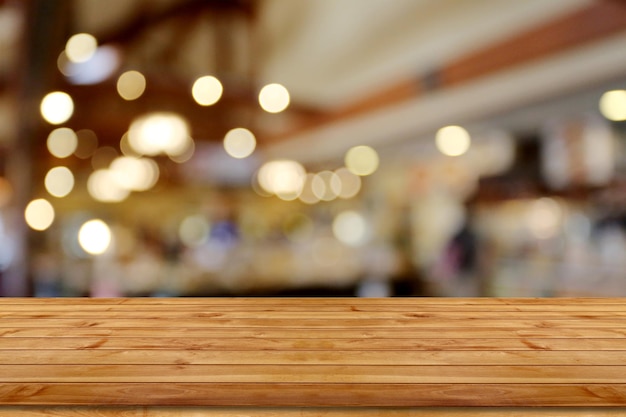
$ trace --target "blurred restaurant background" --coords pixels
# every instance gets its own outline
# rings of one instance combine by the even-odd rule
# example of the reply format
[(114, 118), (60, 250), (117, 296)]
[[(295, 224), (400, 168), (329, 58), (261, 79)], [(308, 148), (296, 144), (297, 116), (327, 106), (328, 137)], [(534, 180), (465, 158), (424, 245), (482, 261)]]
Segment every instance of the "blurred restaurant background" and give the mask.
[(626, 296), (626, 1), (611, 0), (0, 0), (0, 296), (521, 296)]

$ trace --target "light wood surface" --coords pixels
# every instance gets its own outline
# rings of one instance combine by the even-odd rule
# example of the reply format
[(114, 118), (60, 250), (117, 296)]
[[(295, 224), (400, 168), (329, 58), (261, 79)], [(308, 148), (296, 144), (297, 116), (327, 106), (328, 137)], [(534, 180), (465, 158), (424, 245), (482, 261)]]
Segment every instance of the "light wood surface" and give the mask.
[(626, 305), (622, 299), (492, 299), (407, 298), (377, 299), (328, 298), (313, 299), (227, 298), (34, 299), (0, 298), (0, 416), (239, 416), (361, 416), (549, 415), (626, 416), (626, 363)]

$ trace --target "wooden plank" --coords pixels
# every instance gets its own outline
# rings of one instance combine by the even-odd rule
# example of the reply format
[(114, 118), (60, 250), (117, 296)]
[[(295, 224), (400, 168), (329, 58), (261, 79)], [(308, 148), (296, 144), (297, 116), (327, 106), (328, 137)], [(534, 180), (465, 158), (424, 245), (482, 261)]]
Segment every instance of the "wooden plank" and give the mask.
[[(348, 301), (342, 304), (329, 304), (313, 305), (309, 303), (282, 305), (279, 300), (276, 305), (260, 304), (212, 304), (209, 299), (206, 303), (184, 304), (179, 303), (169, 306), (171, 312), (306, 312), (310, 313), (331, 312), (448, 312), (497, 312), (502, 311), (515, 312), (532, 311), (555, 312), (574, 312), (583, 314), (587, 312), (624, 312), (626, 308), (623, 304), (606, 304), (586, 303), (581, 305), (569, 304), (456, 304), (423, 304), (417, 300), (412, 302), (401, 299), (393, 303), (382, 303), (374, 299), (371, 304), (353, 304)], [(74, 303), (62, 304), (55, 303), (35, 304), (30, 303), (24, 304), (3, 304), (0, 298), (0, 312), (31, 312), (36, 313), (76, 311), (81, 312), (161, 312), (164, 304), (96, 304)]]
[(64, 326), (69, 328), (92, 327), (124, 327), (135, 328), (140, 327), (153, 328), (200, 327), (226, 328), (245, 327), (258, 327), (262, 328), (273, 327), (291, 328), (295, 327), (326, 328), (408, 328), (412, 327), (421, 328), (427, 327), (444, 328), (452, 327), (511, 328), (521, 329), (526, 328), (585, 328), (589, 327), (600, 328), (618, 328), (626, 325), (626, 320), (617, 318), (556, 319), (518, 319), (496, 320), (486, 318), (466, 320), (462, 318), (442, 319), (424, 317), (408, 319), (355, 319), (333, 320), (310, 318), (301, 318), (296, 320), (267, 318), (229, 319), (216, 318), (196, 319), (169, 319), (165, 310), (159, 317), (139, 319), (114, 318), (84, 319), (51, 319), (47, 318), (31, 319), (0, 319), (0, 327), (22, 328), (27, 327), (55, 327)]
[(0, 382), (23, 383), (151, 383), (158, 379), (160, 384), (179, 383), (246, 383), (265, 384), (270, 383), (317, 384), (509, 384), (626, 384), (626, 366), (540, 366), (518, 365), (514, 366), (452, 365), (443, 366), (429, 365), (422, 366), (416, 365), (315, 365), (175, 365), (3, 365)]
[(5, 405), (120, 405), (159, 405), (263, 407), (292, 406), (323, 407), (341, 407), (345, 406), (378, 407), (390, 406), (399, 407), (465, 407), (469, 406), (496, 407), (546, 407), (550, 406), (573, 407), (618, 407), (626, 405), (626, 384), (419, 384), (294, 384), (290, 383), (246, 384), (151, 383), (99, 383), (0, 383), (0, 397)]
[(107, 407), (97, 408), (76, 406), (54, 407), (30, 406), (9, 406), (0, 408), (0, 417), (371, 417), (460, 417), (569, 417), (573, 416), (592, 417), (624, 417), (624, 409), (618, 408), (590, 408), (586, 407), (576, 408), (509, 408), (505, 407), (491, 408), (480, 407), (462, 408), (388, 408), (371, 407), (367, 408), (360, 407), (324, 408), (304, 408), (286, 407), (280, 408), (236, 407)]
[(51, 365), (80, 364), (93, 365), (156, 364), (187, 365), (223, 364), (254, 365), (258, 364), (291, 365), (389, 365), (485, 365), (532, 365), (537, 366), (586, 365), (620, 366), (626, 364), (626, 351), (545, 351), (541, 350), (517, 351), (456, 351), (452, 350), (432, 351), (342, 351), (338, 350), (320, 351), (274, 351), (170, 350), (58, 350), (51, 349), (34, 351), (28, 350), (6, 350), (0, 352), (0, 365), (36, 364)]
[(281, 350), (285, 351), (312, 350), (350, 350), (357, 351), (380, 350), (431, 350), (435, 351), (452, 350), (555, 350), (561, 351), (574, 350), (617, 350), (626, 351), (626, 339), (538, 339), (532, 338), (482, 339), (478, 338), (398, 339), (311, 339), (230, 338), (209, 340), (205, 338), (132, 338), (77, 338), (69, 337), (54, 339), (54, 344), (42, 342), (41, 338), (13, 338), (0, 338), (0, 351), (10, 349), (46, 350), (51, 348), (76, 350), (101, 349), (152, 349), (161, 350), (166, 349), (183, 350)]
[(594, 417), (624, 417), (624, 409), (618, 408), (558, 408), (554, 407), (546, 408), (509, 408), (505, 407), (491, 408), (480, 407), (462, 408), (400, 408), (378, 407), (306, 408), (284, 407), (280, 408), (224, 407), (107, 407), (97, 408), (76, 406), (54, 407), (30, 406), (9, 406), (0, 408), (0, 417), (423, 417), (530, 417), (569, 417), (573, 416)]
[[(596, 312), (514, 311), (485, 311), (479, 312), (449, 310), (424, 312), (418, 311), (408, 312), (321, 312), (265, 311), (249, 312), (219, 312), (210, 310), (190, 312), (182, 312), (175, 310), (167, 311), (167, 319), (228, 319), (232, 320), (243, 319), (285, 319), (294, 320), (315, 318), (321, 320), (370, 319), (388, 319), (393, 320), (418, 319), (450, 319), (465, 320), (488, 319), (496, 322), (512, 319), (523, 320), (606, 319), (626, 319), (626, 311)], [(0, 322), (10, 324), (10, 319), (107, 319), (147, 319), (158, 318), (162, 311), (141, 311), (137, 310), (97, 312), (74, 310), (58, 312), (0, 312)]]
[(62, 305), (66, 306), (75, 305), (120, 305), (124, 304), (133, 305), (166, 305), (170, 307), (178, 305), (224, 305), (245, 307), (249, 305), (263, 306), (270, 306), (274, 308), (281, 308), (285, 306), (310, 306), (314, 307), (328, 305), (387, 305), (391, 304), (426, 305), (449, 305), (453, 306), (490, 305), (573, 305), (577, 306), (592, 305), (624, 305), (623, 299), (619, 298), (588, 297), (562, 298), (456, 298), (430, 297), (366, 298), (341, 297), (323, 298), (277, 298), (269, 297), (247, 298), (230, 298), (226, 297), (204, 298), (200, 297), (196, 298), (150, 298), (146, 297), (124, 298), (92, 298), (82, 297), (76, 298), (61, 297), (57, 298), (0, 298), (0, 305)]
[(410, 339), (421, 338), (426, 339), (449, 338), (453, 335), (455, 339), (472, 338), (562, 338), (571, 339), (616, 338), (620, 339), (626, 337), (626, 327), (618, 328), (600, 328), (584, 327), (569, 329), (535, 328), (525, 329), (505, 328), (447, 327), (445, 333), (439, 328), (377, 328), (362, 330), (357, 329), (291, 328), (212, 328), (202, 327), (187, 328), (183, 327), (169, 328), (92, 328), (88, 327), (72, 328), (69, 332), (67, 327), (30, 327), (24, 328), (0, 327), (0, 338), (20, 337), (58, 338), (71, 337), (127, 337), (162, 338), (165, 331), (168, 337), (187, 338), (206, 338), (215, 339), (248, 337), (278, 339), (308, 339), (366, 339), (377, 338)]

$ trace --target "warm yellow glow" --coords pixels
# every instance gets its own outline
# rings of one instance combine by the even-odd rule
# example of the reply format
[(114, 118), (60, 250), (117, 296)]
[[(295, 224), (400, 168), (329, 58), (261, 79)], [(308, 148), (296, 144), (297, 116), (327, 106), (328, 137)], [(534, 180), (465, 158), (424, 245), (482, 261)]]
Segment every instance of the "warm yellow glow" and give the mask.
[(264, 110), (270, 113), (278, 113), (284, 110), (288, 107), (290, 100), (290, 96), (288, 90), (280, 84), (273, 83), (275, 84), (268, 84), (262, 88), (259, 94), (259, 103)]
[(72, 98), (66, 93), (58, 91), (47, 94), (43, 99), (40, 106), (40, 110), (43, 117), (47, 122), (57, 125), (65, 122), (72, 116), (74, 109), (74, 104)]
[(373, 148), (363, 145), (361, 146), (356, 146), (348, 150), (345, 156), (345, 160), (344, 161), (347, 168), (355, 175), (364, 176), (370, 175), (378, 169), (379, 163), (379, 158), (377, 153)]
[(145, 191), (153, 187), (157, 182), (159, 175), (158, 165), (152, 159), (123, 156), (115, 159), (110, 165), (109, 170), (115, 183), (118, 187), (132, 191)]
[(238, 159), (245, 158), (252, 154), (256, 146), (256, 139), (252, 132), (244, 128), (236, 128), (231, 130), (225, 135), (224, 142), (224, 147), (227, 153), (231, 156)]
[(550, 198), (544, 197), (533, 202), (529, 210), (527, 218), (527, 223), (530, 231), (534, 237), (541, 239), (546, 239), (552, 237), (557, 234), (557, 233), (562, 221), (562, 213), (558, 202)]
[(463, 127), (452, 125), (440, 128), (436, 135), (436, 145), (440, 152), (441, 152), (445, 155), (452, 156), (460, 156), (469, 150), (471, 140), (469, 134)]
[(347, 199), (355, 197), (360, 191), (362, 182), (361, 177), (353, 173), (348, 169), (344, 167), (335, 170), (335, 173), (339, 179), (341, 184), (340, 189), (338, 196), (343, 199)]
[(111, 203), (120, 202), (127, 198), (130, 192), (128, 189), (120, 187), (115, 178), (114, 174), (109, 169), (101, 169), (93, 172), (89, 177), (87, 183), (87, 189), (89, 194), (97, 201)]
[(156, 155), (162, 153), (170, 155), (180, 155), (186, 152), (189, 147), (189, 143), (191, 139), (187, 122), (183, 117), (175, 113), (163, 112), (157, 112), (142, 116), (134, 120), (131, 125), (128, 134), (129, 142), (132, 148), (137, 152), (143, 155)]
[(76, 151), (78, 144), (78, 138), (75, 132), (71, 129), (63, 127), (55, 129), (48, 135), (47, 142), (47, 148), (52, 155), (58, 158), (65, 158), (71, 155)]
[(209, 233), (210, 225), (206, 218), (200, 215), (194, 215), (185, 218), (181, 223), (178, 231), (179, 237), (182, 243), (189, 247), (196, 247), (204, 243)]
[(73, 62), (78, 63), (87, 61), (93, 56), (97, 48), (97, 41), (95, 37), (86, 33), (80, 33), (72, 36), (66, 43), (65, 52), (68, 59)]
[(111, 244), (112, 238), (111, 230), (105, 222), (99, 219), (93, 219), (84, 223), (80, 228), (78, 234), (78, 240), (81, 247), (87, 253), (94, 255), (99, 255), (105, 253)]
[(73, 154), (79, 158), (84, 159), (91, 157), (95, 152), (98, 148), (98, 139), (96, 135), (92, 130), (86, 129), (83, 129), (76, 131), (76, 133), (78, 140), (77, 148)]
[(192, 96), (197, 103), (203, 106), (209, 106), (215, 104), (221, 98), (223, 91), (223, 87), (220, 81), (216, 78), (212, 76), (204, 76), (197, 79), (192, 86)]
[(74, 176), (70, 169), (63, 166), (55, 167), (49, 170), (45, 177), (44, 183), (46, 189), (52, 196), (61, 198), (67, 196), (72, 190), (74, 186)]
[(304, 182), (306, 173), (302, 165), (295, 161), (289, 160), (276, 160), (265, 163), (260, 169), (258, 175), (259, 183), (264, 190), (273, 194), (284, 200), (294, 200), (300, 195)]
[(341, 193), (341, 180), (334, 172), (328, 171), (322, 171), (313, 177), (311, 185), (313, 193), (318, 199), (325, 201), (330, 201), (335, 199)]
[(35, 230), (42, 231), (48, 229), (54, 221), (55, 215), (53, 206), (45, 199), (35, 199), (28, 204), (24, 213), (26, 222), (28, 226)]
[(334, 236), (340, 241), (348, 245), (357, 247), (367, 243), (369, 236), (369, 227), (364, 217), (360, 214), (354, 211), (344, 211), (335, 217), (332, 226)]
[(120, 75), (117, 81), (117, 90), (119, 95), (124, 99), (129, 101), (137, 99), (144, 93), (146, 86), (146, 80), (143, 74), (137, 71), (131, 70), (132, 71), (127, 71)]
[(611, 90), (613, 91), (608, 91), (603, 94), (600, 100), (599, 105), (600, 110), (604, 117), (613, 121), (622, 121), (626, 120), (626, 90)]

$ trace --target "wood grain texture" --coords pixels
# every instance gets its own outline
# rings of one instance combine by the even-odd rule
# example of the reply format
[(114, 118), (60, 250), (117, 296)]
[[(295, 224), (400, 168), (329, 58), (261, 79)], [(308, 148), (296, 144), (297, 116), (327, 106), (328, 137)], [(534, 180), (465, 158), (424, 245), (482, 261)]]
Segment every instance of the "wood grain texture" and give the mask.
[[(197, 415), (244, 416), (425, 415), (442, 416), (465, 415), (570, 415), (573, 406), (585, 416), (626, 415), (626, 368), (626, 304), (620, 299), (464, 299), (414, 298), (382, 299), (156, 298), (86, 299), (0, 299), (0, 416), (106, 416)], [(518, 407), (532, 407), (533, 414), (517, 414)]]
[(9, 406), (0, 409), (0, 417), (254, 417), (407, 417), (529, 417), (570, 417), (575, 414), (586, 417), (624, 417), (624, 410), (620, 408), (605, 407), (601, 408), (560, 408), (556, 407), (524, 409), (503, 407), (493, 408), (476, 407), (468, 408), (453, 408), (449, 407), (437, 408), (393, 408), (367, 407), (317, 408), (283, 407), (279, 408), (237, 407), (121, 407), (117, 406), (96, 408), (81, 406)]

